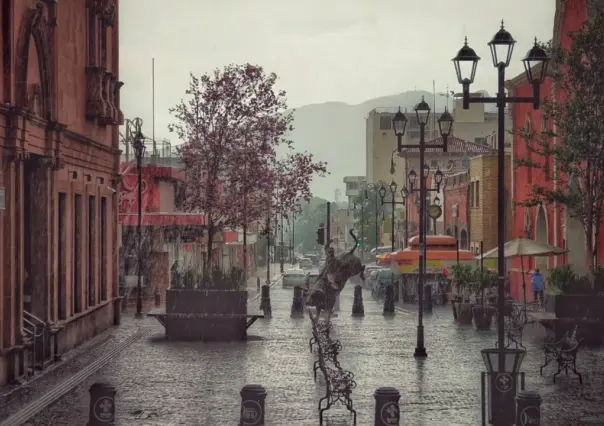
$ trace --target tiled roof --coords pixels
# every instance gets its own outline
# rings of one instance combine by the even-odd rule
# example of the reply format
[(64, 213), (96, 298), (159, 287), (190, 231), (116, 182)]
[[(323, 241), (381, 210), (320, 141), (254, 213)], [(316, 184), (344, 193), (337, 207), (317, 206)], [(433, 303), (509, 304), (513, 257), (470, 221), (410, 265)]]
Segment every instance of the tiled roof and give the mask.
[[(494, 153), (495, 151), (488, 146), (479, 144), (454, 137), (448, 137), (448, 152), (476, 154), (485, 154)], [(442, 149), (438, 148), (430, 148), (430, 144), (442, 145), (442, 137), (426, 142), (426, 147), (425, 152), (442, 152)], [(420, 152), (418, 148), (409, 148), (407, 149), (403, 148), (402, 152), (416, 153)]]

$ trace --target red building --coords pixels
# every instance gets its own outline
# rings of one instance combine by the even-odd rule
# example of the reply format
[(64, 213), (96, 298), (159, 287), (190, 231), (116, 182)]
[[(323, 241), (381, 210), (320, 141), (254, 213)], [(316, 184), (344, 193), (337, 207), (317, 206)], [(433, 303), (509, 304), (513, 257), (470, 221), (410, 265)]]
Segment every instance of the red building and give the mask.
[[(61, 354), (114, 324), (117, 307), (117, 201), (115, 195), (119, 171), (119, 143), (117, 126), (123, 122), (119, 97), (121, 84), (118, 74), (119, 42), (117, 25), (118, 1), (72, 1), (0, 0), (2, 51), (0, 66), (4, 71), (0, 86), (0, 241), (0, 384), (18, 380), (42, 368)], [(33, 333), (43, 333), (47, 339), (32, 340)]]
[(459, 245), (460, 249), (469, 250), (471, 215), (468, 207), (470, 202), (470, 170), (456, 174), (445, 177), (443, 193), (444, 195), (443, 205), (444, 225), (446, 235), (452, 236), (459, 240)]
[[(162, 147), (156, 152), (165, 152), (166, 156), (148, 156), (143, 159), (142, 174), (142, 222), (143, 244), (141, 250), (143, 261), (142, 277), (143, 287), (143, 298), (146, 305), (153, 303), (154, 295), (158, 292), (163, 298), (166, 289), (170, 287), (171, 269), (175, 262), (180, 270), (193, 269), (200, 272), (207, 255), (206, 219), (204, 214), (196, 213), (186, 213), (182, 212), (184, 173), (178, 165), (178, 158), (172, 156), (172, 151), (168, 141), (157, 142)], [(130, 307), (135, 305), (139, 255), (137, 243), (138, 203), (138, 170), (135, 161), (128, 161), (128, 147), (124, 147), (126, 152), (120, 167), (121, 181), (119, 188), (119, 220), (121, 227), (120, 288)], [(243, 234), (236, 231), (227, 230), (214, 237), (212, 264), (225, 269), (243, 265)], [(248, 277), (255, 270), (256, 260), (256, 235), (249, 234), (257, 230), (251, 229), (248, 233)], [(152, 141), (146, 141), (149, 146), (147, 152), (151, 152)]]
[[(585, 234), (582, 222), (578, 219), (570, 217), (564, 206), (554, 204), (530, 208), (516, 207), (513, 213), (513, 236), (525, 236), (560, 247), (568, 247), (569, 253), (565, 256), (546, 258), (524, 259), (524, 271), (538, 267), (544, 269), (563, 263), (571, 263), (576, 270), (584, 270), (586, 265), (585, 252)], [(591, 10), (592, 2), (584, 0), (557, 0), (553, 32), (553, 46), (568, 49), (572, 43), (568, 34), (581, 28)], [(526, 168), (513, 168), (512, 181), (512, 203), (520, 203), (526, 199), (534, 183), (545, 184), (552, 190), (560, 184), (554, 178), (556, 171), (556, 163), (550, 158), (544, 169)], [(513, 124), (516, 131), (525, 128), (533, 129), (538, 132), (553, 124), (544, 122), (541, 110), (534, 111), (531, 104), (513, 104), (512, 109)], [(523, 73), (507, 82), (506, 86), (511, 96), (532, 96), (533, 92)], [(518, 299), (522, 298), (521, 284), (522, 280), (520, 261), (513, 260), (510, 266), (513, 286), (512, 295)], [(524, 138), (515, 135), (513, 143), (512, 153), (514, 158), (530, 157)], [(548, 78), (541, 88), (541, 98), (549, 97), (563, 103), (562, 95)], [(604, 259), (604, 243), (601, 242), (599, 253), (601, 263)], [(552, 145), (565, 142), (552, 138)], [(527, 292), (527, 299), (532, 299), (532, 292)], [(531, 159), (535, 161), (544, 161), (541, 157)]]

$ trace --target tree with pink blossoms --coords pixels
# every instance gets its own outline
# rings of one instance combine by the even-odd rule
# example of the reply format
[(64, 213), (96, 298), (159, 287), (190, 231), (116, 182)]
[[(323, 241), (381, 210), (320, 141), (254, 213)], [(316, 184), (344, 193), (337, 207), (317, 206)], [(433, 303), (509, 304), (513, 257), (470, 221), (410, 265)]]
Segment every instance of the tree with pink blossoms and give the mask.
[(328, 173), (325, 162), (315, 162), (312, 154), (306, 153), (292, 152), (287, 155), (275, 163), (274, 171), (275, 179), (273, 187), (272, 207), (275, 212), (285, 214), (298, 211), (302, 200), (308, 201), (312, 197), (311, 185), (312, 181), (315, 176), (324, 176)]
[(228, 65), (223, 69), (198, 77), (191, 74), (186, 98), (170, 110), (176, 121), (168, 127), (184, 142), (177, 148), (185, 173), (185, 211), (202, 213), (206, 216), (207, 242), (206, 260), (203, 266), (203, 274), (207, 279), (212, 259), (212, 248), (216, 234), (226, 228), (234, 228), (259, 217), (266, 210), (264, 194), (273, 191), (277, 148), (282, 143), (287, 132), (291, 130), (292, 114), (285, 112), (287, 108), (285, 92), (275, 90), (276, 74), (267, 74), (259, 65)]

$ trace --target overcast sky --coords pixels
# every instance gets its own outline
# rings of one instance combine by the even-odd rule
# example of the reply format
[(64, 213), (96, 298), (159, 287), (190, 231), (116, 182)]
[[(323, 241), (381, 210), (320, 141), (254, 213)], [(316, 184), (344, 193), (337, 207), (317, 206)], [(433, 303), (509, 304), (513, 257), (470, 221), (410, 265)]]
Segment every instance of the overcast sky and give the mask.
[(521, 60), (537, 35), (540, 40), (549, 40), (552, 35), (555, 0), (232, 0), (128, 0), (120, 2), (120, 79), (126, 83), (121, 92), (121, 104), (126, 117), (141, 116), (145, 121), (145, 133), (150, 136), (152, 112), (151, 61), (155, 58), (156, 137), (170, 137), (166, 127), (171, 120), (167, 110), (182, 98), (190, 72), (202, 74), (229, 63), (255, 63), (280, 76), (279, 87), (286, 90), (292, 107), (329, 101), (360, 103), (368, 99), (415, 89), (432, 90), (432, 81), (436, 80), (436, 91), (458, 88), (451, 59), (462, 45), (464, 35), (482, 59), (477, 74), (475, 87), (494, 93), (496, 73), (492, 67), (487, 43), (499, 28), (501, 18), (505, 19), (506, 27), (518, 42), (508, 75), (512, 77), (522, 71)]

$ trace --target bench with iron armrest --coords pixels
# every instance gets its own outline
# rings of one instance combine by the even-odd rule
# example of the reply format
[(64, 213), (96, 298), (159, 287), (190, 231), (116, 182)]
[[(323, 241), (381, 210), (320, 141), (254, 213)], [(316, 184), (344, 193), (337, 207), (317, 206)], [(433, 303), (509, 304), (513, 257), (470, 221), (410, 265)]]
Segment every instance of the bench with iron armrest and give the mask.
[(313, 363), (313, 372), (315, 380), (317, 380), (317, 372), (321, 370), (325, 383), (325, 395), (320, 399), (318, 404), (320, 421), (320, 425), (323, 425), (323, 413), (331, 408), (336, 403), (340, 401), (354, 417), (354, 425), (356, 425), (356, 412), (353, 407), (353, 402), (351, 398), (352, 391), (356, 386), (353, 373), (347, 371), (342, 368), (337, 358), (343, 347), (340, 342), (331, 338), (332, 327), (330, 322), (325, 322), (316, 320), (311, 317), (312, 325), (311, 351), (316, 347), (317, 360)]
[(580, 343), (576, 336), (577, 327), (575, 327), (572, 333), (566, 332), (563, 338), (556, 342), (543, 344), (544, 359), (544, 363), (540, 368), (540, 374), (543, 375), (543, 369), (554, 360), (558, 366), (557, 372), (553, 375), (553, 380), (555, 384), (557, 374), (558, 376), (563, 370), (567, 376), (569, 368), (579, 379), (579, 381), (582, 385), (582, 375), (576, 370), (576, 361)]
[[(313, 369), (314, 379), (317, 380), (317, 373), (321, 368), (321, 364), (330, 364), (337, 368), (341, 368), (339, 362), (337, 358), (342, 349), (341, 341), (335, 340), (333, 341), (329, 341), (323, 342), (319, 345), (318, 351), (319, 351), (317, 360), (313, 363)], [(325, 377), (326, 382), (328, 377)]]
[(523, 332), (528, 320), (526, 311), (523, 307), (515, 306), (511, 308), (510, 315), (505, 317), (505, 332), (507, 341), (506, 348), (510, 347), (513, 343), (517, 349), (520, 347), (526, 350), (526, 348), (522, 342)]
[(317, 320), (318, 321), (311, 320), (312, 328), (312, 336), (309, 340), (309, 349), (312, 354), (314, 348), (319, 345), (319, 339), (324, 338), (324, 337), (329, 338), (331, 331), (333, 331), (333, 327), (331, 323)]
[(356, 412), (353, 407), (352, 394), (353, 389), (355, 389), (357, 385), (354, 379), (354, 374), (341, 368), (336, 359), (332, 360), (326, 357), (320, 356), (319, 362), (319, 366), (324, 376), (326, 387), (325, 395), (320, 399), (318, 404), (320, 421), (321, 426), (323, 423), (323, 413), (331, 408), (335, 403), (339, 402), (344, 405), (349, 412), (353, 415), (354, 421), (354, 425), (356, 425)]

